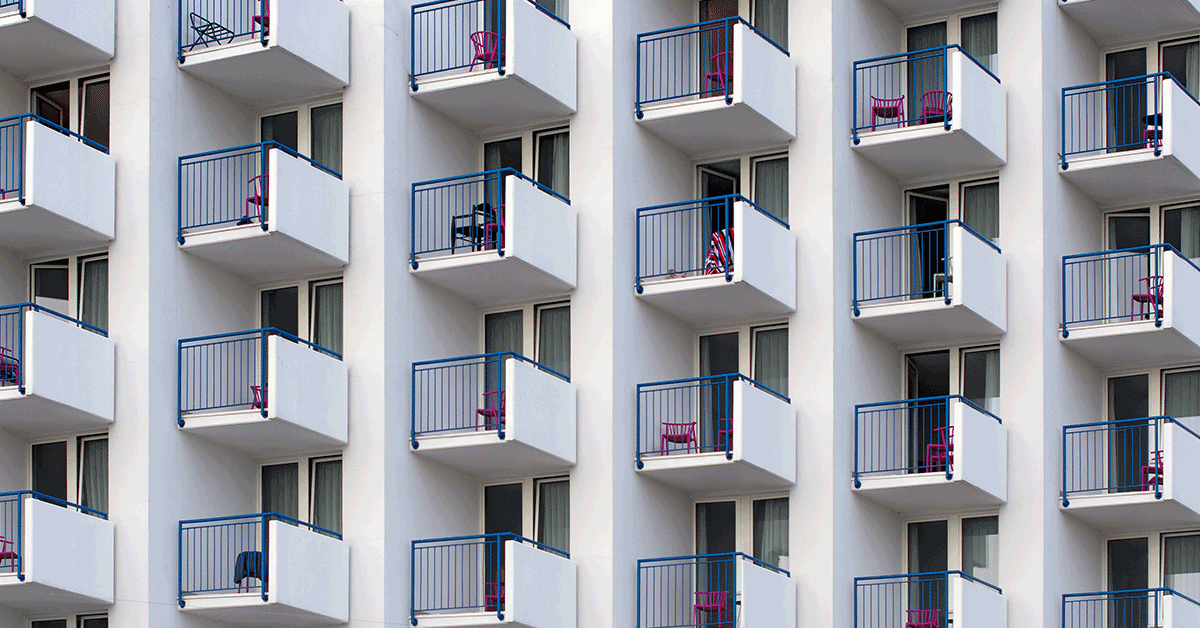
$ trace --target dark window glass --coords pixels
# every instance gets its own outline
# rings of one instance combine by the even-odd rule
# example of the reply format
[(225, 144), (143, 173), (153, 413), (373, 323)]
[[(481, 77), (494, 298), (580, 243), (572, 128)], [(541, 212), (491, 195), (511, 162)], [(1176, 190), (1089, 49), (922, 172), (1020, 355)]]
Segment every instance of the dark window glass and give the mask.
[(342, 105), (339, 103), (327, 106), (312, 108), (311, 113), (311, 156), (313, 160), (337, 172), (342, 172), (342, 119)]
[(263, 142), (274, 141), (294, 151), (298, 151), (298, 115), (296, 111), (269, 116), (264, 116), (261, 120), (261, 136)]
[(261, 318), (263, 327), (273, 327), (298, 337), (298, 288), (291, 287), (272, 290), (264, 290), (261, 297), (262, 301), (262, 314)]
[(67, 445), (65, 441), (32, 445), (32, 490), (45, 495), (63, 500), (67, 500)]

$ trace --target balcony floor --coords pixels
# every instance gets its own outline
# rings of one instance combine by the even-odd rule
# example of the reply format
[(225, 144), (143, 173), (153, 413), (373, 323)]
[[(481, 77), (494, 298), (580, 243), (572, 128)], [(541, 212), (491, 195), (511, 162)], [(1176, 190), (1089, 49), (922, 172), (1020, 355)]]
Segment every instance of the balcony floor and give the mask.
[(507, 438), (501, 442), (495, 431), (485, 432), (470, 432), (432, 436), (419, 436), (417, 454), (478, 476), (513, 474), (533, 474), (562, 470), (570, 467), (573, 463), (519, 441)]
[(913, 344), (938, 340), (968, 341), (997, 338), (1006, 332), (962, 304), (947, 306), (943, 298), (928, 298), (860, 306), (860, 315), (854, 320), (898, 345)]
[(310, 626), (343, 625), (341, 621), (294, 607), (262, 601), (260, 593), (245, 594), (206, 595), (184, 596), (185, 606), (182, 611), (238, 626), (271, 628), (279, 626)]
[(1200, 346), (1176, 329), (1167, 327), (1156, 328), (1153, 321), (1133, 321), (1083, 327), (1069, 327), (1069, 336), (1065, 338), (1060, 337), (1060, 341), (1100, 365), (1118, 367), (1146, 367), (1200, 359)]
[(14, 609), (28, 613), (67, 613), (91, 611), (110, 605), (112, 600), (103, 600), (62, 590), (42, 583), (29, 581), (20, 582), (15, 574), (5, 573), (0, 575), (0, 606)]
[(1103, 206), (1117, 206), (1127, 204), (1167, 200), (1200, 193), (1200, 176), (1192, 172), (1172, 155), (1154, 156), (1152, 149), (1148, 148), (1113, 154), (1078, 155), (1068, 158), (1068, 170), (1060, 170), (1061, 175)]
[(744, 491), (784, 488), (790, 487), (793, 483), (743, 460), (727, 460), (724, 452), (660, 456), (643, 454), (641, 459), (644, 466), (639, 473), (686, 491), (700, 492), (711, 491)]
[(693, 325), (717, 325), (759, 320), (791, 314), (796, 308), (783, 304), (746, 282), (742, 281), (726, 282), (724, 275), (702, 275), (680, 279), (644, 282), (640, 299)]
[(1059, 501), (1060, 510), (1103, 530), (1130, 532), (1154, 531), (1200, 524), (1200, 514), (1177, 501), (1168, 499), (1157, 500), (1153, 491), (1131, 493), (1074, 496), (1069, 499), (1070, 506), (1064, 509)]
[(500, 626), (507, 628), (558, 628), (549, 626), (535, 626), (524, 622), (510, 621), (506, 615), (505, 621), (500, 621), (495, 612), (473, 612), (475, 613), (417, 614), (418, 627), (423, 628), (429, 627), (438, 628), (492, 628)]
[(95, 429), (110, 425), (112, 421), (34, 394), (21, 395), (16, 386), (6, 386), (0, 389), (0, 427), (19, 433), (32, 435), (86, 429)]
[(245, 411), (189, 414), (184, 416), (183, 431), (220, 443), (260, 458), (274, 457), (296, 453), (345, 447), (345, 441), (313, 431), (280, 418), (263, 418), (258, 409)]
[(261, 226), (255, 225), (232, 227), (185, 235), (185, 243), (180, 247), (191, 254), (240, 274), (259, 280), (277, 278), (307, 276), (340, 270), (345, 262), (312, 247), (288, 235), (274, 231), (262, 231)]
[(854, 491), (862, 496), (904, 513), (916, 513), (962, 509), (993, 507), (1005, 503), (1001, 499), (963, 480), (957, 479), (947, 481), (944, 472), (865, 477), (859, 478), (862, 486)]
[(14, 197), (10, 196), (6, 201), (0, 201), (0, 248), (6, 248), (30, 258), (78, 250), (83, 248), (102, 245), (112, 238), (35, 205), (24, 206)]

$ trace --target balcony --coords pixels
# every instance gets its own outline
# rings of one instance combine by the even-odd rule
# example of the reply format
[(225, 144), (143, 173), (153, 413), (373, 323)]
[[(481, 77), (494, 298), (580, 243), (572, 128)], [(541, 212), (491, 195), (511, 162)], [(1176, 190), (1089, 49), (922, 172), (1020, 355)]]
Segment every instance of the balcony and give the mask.
[(184, 430), (261, 458), (325, 449), (339, 449), (347, 443), (348, 417), (348, 371), (340, 355), (274, 328), (179, 340), (178, 426)]
[(1200, 602), (1168, 588), (1064, 595), (1062, 604), (1063, 628), (1091, 628), (1095, 626), (1153, 626), (1157, 628), (1180, 628), (1200, 625)]
[(410, 94), (416, 99), (480, 132), (499, 127), (526, 126), (575, 114), (577, 106), (577, 39), (567, 23), (532, 0), (438, 0), (414, 5), (412, 9), (410, 72)]
[(178, 603), (182, 611), (238, 626), (312, 626), (341, 624), (349, 621), (349, 545), (343, 542), (340, 534), (273, 513), (183, 521), (179, 525), (179, 572)]
[(277, 143), (268, 142), (179, 158), (178, 239), (182, 249), (196, 256), (256, 280), (313, 275), (340, 270), (349, 260), (349, 191), (340, 174)]
[(114, 530), (105, 513), (30, 491), (0, 493), (0, 535), (3, 553), (0, 557), (0, 605), (30, 614), (65, 613), (88, 610), (112, 604), (114, 599)]
[(856, 321), (897, 344), (909, 344), (934, 341), (968, 341), (998, 337), (1006, 331), (1006, 263), (999, 247), (957, 220), (854, 234), (854, 315)]
[(740, 374), (729, 374), (638, 385), (637, 444), (637, 467), (640, 473), (685, 490), (742, 490), (790, 487), (796, 481), (795, 416), (789, 399)]
[(0, 247), (32, 258), (102, 245), (112, 239), (115, 231), (115, 162), (108, 154), (108, 149), (37, 116), (26, 114), (0, 120)]
[(513, 352), (501, 352), (481, 355), (413, 363), (412, 450), (419, 454), (477, 475), (526, 475), (571, 467), (576, 461), (576, 394), (569, 378)]
[(1063, 469), (1062, 510), (1100, 529), (1124, 532), (1160, 530), (1200, 523), (1200, 487), (1193, 480), (1200, 471), (1200, 435), (1181, 421), (1168, 416), (1153, 417), (1064, 426), (1063, 436)]
[(960, 571), (855, 578), (855, 628), (894, 628), (913, 621), (932, 628), (991, 628), (1007, 626), (1006, 600), (1000, 588)]
[(1200, 28), (1200, 4), (1194, 0), (1160, 1), (1147, 2), (1143, 0), (1057, 0), (1062, 11), (1076, 20), (1096, 39), (1106, 47), (1119, 43), (1148, 40), (1163, 36), (1175, 35), (1185, 31), (1194, 31)]
[(1007, 498), (1007, 434), (1000, 418), (970, 400), (956, 395), (860, 405), (856, 407), (854, 488), (857, 493), (903, 513), (990, 507), (1005, 503)]
[(637, 44), (636, 115), (640, 125), (691, 156), (713, 153), (745, 152), (780, 146), (796, 138), (796, 67), (788, 52), (739, 17), (735, 17), (647, 33), (639, 34)]
[(1125, 368), (1153, 366), (1200, 358), (1200, 304), (1191, 297), (1200, 293), (1200, 268), (1169, 244), (1149, 246), (1063, 257), (1062, 342), (1104, 367)]
[(179, 0), (178, 61), (181, 69), (246, 103), (260, 108), (281, 102), (328, 94), (346, 87), (349, 82), (349, 8), (339, 0)]
[(114, 420), (114, 386), (115, 348), (106, 331), (31, 303), (0, 307), (0, 427), (27, 435), (39, 435), (73, 430), (103, 428)]
[(728, 553), (638, 560), (638, 627), (643, 628), (671, 628), (694, 625), (703, 627), (736, 626), (740, 628), (771, 628), (796, 626), (796, 589), (789, 572), (742, 553)]
[(786, 315), (796, 310), (796, 241), (787, 224), (740, 195), (733, 195), (637, 209), (636, 291), (641, 299), (691, 324), (704, 326), (750, 322)]
[(410, 262), (415, 275), (482, 307), (506, 303), (517, 303), (561, 295), (575, 288), (577, 273), (577, 217), (568, 199), (510, 168), (413, 184)]
[(1159, 201), (1200, 193), (1200, 143), (1194, 139), (1194, 129), (1200, 127), (1200, 103), (1167, 73), (1067, 88), (1063, 90), (1062, 111), (1061, 174), (1102, 206), (1111, 206)]
[(413, 568), (410, 598), (410, 623), (417, 627), (482, 628), (505, 625), (517, 628), (560, 628), (577, 625), (576, 568), (566, 552), (511, 534), (483, 535), (413, 541), (411, 564)]
[(997, 76), (957, 45), (942, 47), (855, 62), (852, 140), (856, 151), (902, 181), (934, 176), (947, 177), (995, 169), (1006, 163), (1006, 94)]
[(23, 79), (50, 75), (107, 63), (114, 56), (116, 15), (115, 0), (83, 0), (63, 2), (48, 2), (44, 0), (0, 0), (0, 69)]

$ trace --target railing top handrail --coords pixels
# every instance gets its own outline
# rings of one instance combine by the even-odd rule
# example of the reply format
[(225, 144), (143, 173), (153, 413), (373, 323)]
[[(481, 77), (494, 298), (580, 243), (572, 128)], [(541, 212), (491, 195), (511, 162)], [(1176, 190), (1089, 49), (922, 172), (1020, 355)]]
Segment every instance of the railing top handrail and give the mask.
[(90, 508), (71, 502), (31, 490), (20, 490), (0, 493), (0, 501), (10, 501), (5, 498), (14, 497), (32, 497), (45, 502), (76, 509), (81, 512), (93, 514), (107, 520), (109, 515), (105, 512)]
[[(412, 5), (412, 13), (424, 13), (434, 10), (432, 7), (451, 4), (466, 4), (481, 1), (479, 0), (435, 0)], [(570, 25), (563, 19), (539, 4), (534, 0), (525, 0), (530, 4), (543, 13), (570, 29)], [(425, 9), (419, 11), (418, 9)]]
[(919, 403), (924, 403), (927, 405), (937, 405), (934, 403), (925, 403), (928, 402), (943, 402), (948, 403), (951, 399), (956, 399), (1002, 424), (1002, 420), (999, 417), (970, 400), (961, 395), (947, 395), (943, 396), (937, 396), (860, 404), (855, 405), (855, 409), (856, 415), (864, 409), (877, 408), (888, 406), (904, 406)]
[(1000, 79), (990, 70), (982, 64), (958, 44), (950, 44), (948, 45), (913, 51), (854, 61), (853, 66), (856, 71), (860, 65), (871, 64), (878, 64), (882, 61), (895, 62), (911, 61), (914, 56), (923, 55), (936, 56), (930, 53), (945, 52), (951, 49), (956, 49), (997, 82), (1001, 83)]
[(412, 541), (412, 550), (416, 549), (418, 545), (426, 545), (448, 543), (464, 541), (496, 539), (512, 540), (527, 544), (551, 553), (570, 559), (568, 552), (532, 540), (514, 533), (487, 533), (489, 534), (466, 535), (462, 536), (427, 539), (416, 539)]
[(318, 532), (334, 536), (339, 540), (343, 539), (342, 534), (322, 527), (274, 512), (266, 512), (241, 515), (185, 520), (179, 522), (181, 529), (185, 526), (196, 526), (196, 524), (212, 524), (238, 520), (253, 519), (265, 520), (272, 519), (294, 524)]
[(856, 586), (861, 582), (922, 578), (932, 579), (938, 577), (942, 577), (957, 576), (963, 579), (985, 586), (994, 590), (998, 593), (1003, 594), (1002, 588), (970, 575), (960, 570), (950, 570), (948, 571), (942, 571), (876, 576), (855, 577), (854, 581)]
[(1102, 91), (1094, 88), (1102, 88), (1106, 90), (1111, 87), (1123, 87), (1143, 83), (1148, 83), (1154, 80), (1165, 78), (1172, 80), (1192, 101), (1200, 105), (1200, 100), (1188, 90), (1169, 72), (1164, 71), (1156, 73), (1105, 81), (1062, 88), (1062, 95), (1064, 99), (1068, 96), (1084, 90)]
[(307, 156), (302, 155), (296, 151), (275, 141), (265, 141), (236, 147), (213, 150), (179, 157), (180, 166), (185, 165), (184, 160), (192, 160), (221, 155), (227, 153), (255, 150), (265, 147), (269, 149), (277, 149), (296, 158), (306, 161), (311, 165), (341, 180), (342, 174), (329, 168)]
[(185, 344), (192, 345), (206, 341), (244, 336), (259, 335), (265, 332), (269, 335), (276, 335), (295, 342), (308, 346), (313, 349), (340, 360), (344, 359), (341, 354), (273, 327), (249, 330), (181, 339), (179, 341), (181, 349)]
[(64, 320), (70, 323), (98, 334), (104, 337), (108, 337), (108, 332), (105, 330), (37, 304), (30, 302), (0, 306), (0, 315), (4, 314), (4, 310), (27, 308), (39, 312), (45, 313)]
[(790, 571), (784, 569), (742, 552), (731, 552), (727, 553), (717, 553), (698, 555), (689, 555), (669, 557), (638, 559), (636, 564), (640, 570), (643, 564), (653, 563), (690, 561), (720, 559), (731, 559), (741, 558), (755, 564), (790, 577)]
[(1200, 434), (1190, 428), (1186, 425), (1174, 418), (1168, 415), (1158, 415), (1156, 416), (1138, 417), (1136, 418), (1078, 424), (1064, 425), (1064, 434), (1070, 431), (1088, 428), (1107, 427), (1112, 427), (1124, 424), (1134, 425), (1160, 421), (1166, 423), (1171, 423), (1177, 425), (1195, 438), (1200, 439)]
[(534, 360), (528, 358), (514, 351), (501, 351), (467, 356), (412, 362), (413, 371), (428, 370), (420, 367), (427, 367), (456, 362), (477, 361), (486, 361), (487, 359), (505, 356), (527, 363), (541, 370), (570, 382), (570, 377)]
[(1063, 594), (1063, 604), (1067, 603), (1071, 598), (1104, 598), (1116, 596), (1129, 597), (1147, 596), (1150, 594), (1161, 594), (1176, 596), (1188, 601), (1200, 607), (1200, 602), (1173, 589), (1160, 587), (1159, 588), (1136, 589), (1113, 591), (1109, 591), (1086, 593)]
[(1157, 249), (1164, 249), (1172, 252), (1182, 260), (1200, 272), (1200, 266), (1186, 256), (1170, 243), (1159, 243), (1155, 244), (1104, 251), (1067, 255), (1063, 257), (1063, 263), (1065, 267), (1069, 263), (1081, 263), (1072, 261), (1087, 258), (1105, 257), (1118, 254), (1131, 253), (1133, 254), (1144, 253), (1148, 254)]
[(722, 201), (731, 200), (748, 204), (762, 214), (785, 228), (790, 230), (790, 224), (775, 216), (741, 194), (730, 194), (686, 201), (665, 204), (638, 208), (636, 211), (639, 216), (643, 213), (667, 209), (684, 208), (693, 205), (715, 204)]
[(0, 118), (0, 126), (4, 126), (6, 122), (28, 119), (37, 121), (47, 127), (73, 137), (94, 148), (108, 155), (110, 150), (105, 146), (57, 124), (43, 117), (30, 113), (2, 118)]
[(960, 219), (950, 219), (952, 220), (930, 222), (913, 225), (872, 230), (868, 231), (855, 233), (854, 236), (855, 241), (870, 236), (907, 231), (912, 231), (934, 227), (938, 227), (953, 224), (957, 224), (970, 234), (999, 253), (1002, 253), (1000, 247), (980, 234)]
[(502, 173), (512, 175), (531, 183), (546, 193), (563, 201), (569, 205), (571, 201), (566, 197), (551, 189), (513, 168), (509, 167), (437, 179), (412, 183), (414, 193), (422, 187), (472, 179), (485, 179), (489, 176)]
[(744, 25), (750, 30), (784, 54), (790, 57), (790, 52), (765, 34), (740, 15), (731, 17), (723, 18), (647, 32), (638, 34), (637, 38), (639, 45), (644, 39), (653, 38), (660, 38), (657, 36), (673, 33), (678, 31), (701, 30), (705, 27), (730, 23), (740, 23)]
[(738, 372), (730, 373), (655, 382), (642, 383), (637, 385), (639, 395), (644, 388), (650, 388), (655, 387), (659, 388), (680, 387), (679, 385), (701, 382), (722, 380), (745, 381), (758, 388), (790, 404), (790, 398)]

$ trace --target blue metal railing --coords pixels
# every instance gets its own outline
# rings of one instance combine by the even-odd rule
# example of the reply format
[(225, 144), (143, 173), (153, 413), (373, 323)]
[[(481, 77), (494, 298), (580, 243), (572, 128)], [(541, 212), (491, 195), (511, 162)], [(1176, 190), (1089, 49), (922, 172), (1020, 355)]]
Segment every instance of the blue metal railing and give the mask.
[(219, 46), (245, 42), (260, 41), (263, 47), (267, 47), (270, 28), (270, 0), (179, 0), (178, 29), (178, 62), (184, 62), (186, 53), (194, 51), (197, 46)]
[(27, 312), (41, 312), (106, 337), (107, 331), (41, 306), (29, 302), (0, 307), (0, 387), (16, 385), (20, 394), (25, 394), (26, 372), (25, 349), (26, 345), (25, 320)]
[(713, 628), (737, 626), (739, 605), (738, 566), (742, 560), (790, 577), (789, 572), (743, 553), (739, 552), (663, 558), (637, 560), (638, 577), (637, 628)]
[(1164, 313), (1164, 253), (1174, 254), (1179, 262), (1185, 263), (1200, 272), (1200, 268), (1169, 243), (1147, 246), (1064, 256), (1062, 270), (1062, 335), (1068, 337), (1071, 326), (1093, 325), (1154, 320), (1156, 327), (1161, 327)]
[[(959, 571), (945, 571), (855, 578), (854, 628), (891, 628), (904, 625), (910, 621), (919, 625), (946, 628), (955, 624), (949, 621), (950, 579), (956, 577), (984, 586), (1002, 594), (1001, 588)], [(918, 616), (922, 621), (915, 621)]]
[(25, 122), (34, 121), (77, 140), (108, 155), (108, 148), (37, 115), (31, 114), (23, 114), (0, 119), (0, 201), (18, 199), (21, 204), (25, 203), (25, 159), (26, 137)]
[(20, 582), (25, 580), (24, 566), (25, 550), (24, 501), (28, 496), (50, 504), (64, 507), (107, 520), (107, 513), (89, 508), (37, 492), (26, 490), (0, 493), (0, 538), (4, 539), (0, 543), (0, 573), (16, 574)]
[(258, 223), (263, 231), (268, 231), (269, 187), (269, 163), (271, 150), (277, 150), (308, 163), (319, 170), (341, 180), (341, 174), (274, 141), (260, 143), (179, 157), (178, 184), (178, 241), (183, 244), (188, 233), (227, 224), (248, 225)]
[(998, 252), (1000, 248), (958, 219), (864, 232), (854, 234), (854, 249), (853, 272), (854, 279), (853, 310), (855, 316), (860, 315), (860, 306), (879, 302), (942, 297), (947, 306), (951, 303), (953, 284), (952, 249), (952, 229), (957, 226)]
[(430, 614), (475, 612), (496, 613), (498, 619), (503, 622), (506, 605), (504, 547), (506, 540), (522, 543), (565, 558), (571, 558), (567, 552), (509, 533), (453, 537), (413, 541), (410, 566), (410, 621), (413, 626), (418, 626), (420, 615)]
[(239, 408), (258, 409), (263, 417), (267, 417), (269, 408), (269, 393), (267, 385), (268, 337), (277, 336), (305, 346), (339, 360), (340, 354), (275, 328), (265, 328), (255, 330), (183, 339), (179, 341), (178, 366), (178, 425), (183, 427), (186, 413)]
[(1062, 498), (1064, 507), (1069, 506), (1071, 496), (1121, 493), (1154, 492), (1156, 499), (1161, 499), (1165, 480), (1162, 430), (1164, 425), (1173, 424), (1194, 438), (1200, 439), (1200, 435), (1184, 424), (1168, 415), (1071, 425), (1063, 427), (1063, 479)]
[(1174, 81), (1183, 93), (1200, 107), (1200, 102), (1168, 72), (1154, 74), (1063, 88), (1062, 93), (1061, 123), (1062, 127), (1061, 147), (1062, 169), (1068, 170), (1070, 156), (1103, 151), (1109, 153), (1148, 148), (1153, 148), (1155, 157), (1161, 154), (1163, 126), (1163, 79)]
[(1062, 598), (1062, 628), (1091, 628), (1099, 626), (1107, 626), (1113, 628), (1137, 628), (1164, 626), (1163, 597), (1171, 596), (1200, 608), (1200, 602), (1169, 588), (1113, 591), (1076, 594), (1064, 594)]
[(948, 481), (954, 478), (954, 455), (952, 419), (952, 402), (959, 402), (1001, 423), (1001, 419), (972, 401), (960, 395), (941, 396), (857, 405), (855, 409), (855, 454), (854, 485), (860, 489), (862, 477), (924, 473), (944, 473)]
[(789, 52), (739, 16), (639, 34), (637, 38), (637, 66), (635, 108), (637, 117), (642, 119), (644, 106), (681, 100), (722, 96), (727, 104), (732, 104), (734, 96), (734, 33), (736, 24), (741, 24), (789, 57)]
[[(736, 246), (736, 236), (733, 232), (735, 202), (743, 202), (786, 229), (790, 229), (790, 225), (739, 194), (735, 194), (641, 208), (637, 210), (636, 233), (635, 286), (638, 293), (643, 292), (643, 282), (706, 275), (724, 275), (727, 281), (732, 281), (734, 250)], [(723, 252), (729, 263), (724, 263), (721, 245), (716, 237), (718, 233), (725, 234)]]
[(939, 123), (949, 132), (953, 116), (953, 95), (949, 90), (950, 50), (956, 50), (999, 83), (1000, 79), (985, 66), (956, 44), (886, 56), (854, 62), (852, 139), (856, 145), (860, 140), (860, 132), (871, 132), (881, 129), (894, 129)]
[(275, 513), (265, 513), (180, 521), (178, 533), (178, 606), (185, 607), (185, 596), (203, 594), (212, 595), (259, 592), (263, 601), (268, 602), (269, 584), (269, 521), (276, 520), (341, 540), (342, 534)]
[(638, 406), (636, 420), (636, 463), (638, 468), (644, 468), (643, 456), (665, 456), (680, 454), (724, 452), (727, 459), (732, 459), (734, 402), (733, 383), (739, 380), (789, 403), (789, 398), (739, 373), (717, 375), (642, 384), (637, 385)]
[(25, 11), (23, 5), (23, 0), (0, 0), (0, 14), (15, 13), (19, 13), (22, 18), (26, 17)]
[(504, 246), (505, 177), (513, 176), (568, 204), (571, 200), (512, 168), (499, 169), (423, 182), (413, 183), (411, 205), (410, 262), (414, 269), (419, 268), (419, 261), (475, 251), (494, 250), (500, 256), (505, 255)]
[(495, 431), (500, 440), (505, 440), (507, 388), (504, 375), (505, 361), (511, 359), (527, 363), (543, 371), (569, 382), (569, 377), (514, 352), (506, 351), (471, 356), (416, 362), (412, 366), (411, 447), (419, 449), (418, 436), (470, 431)]

